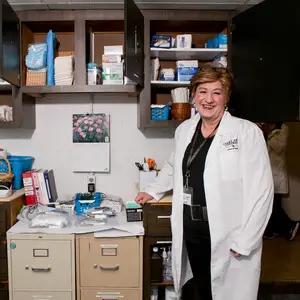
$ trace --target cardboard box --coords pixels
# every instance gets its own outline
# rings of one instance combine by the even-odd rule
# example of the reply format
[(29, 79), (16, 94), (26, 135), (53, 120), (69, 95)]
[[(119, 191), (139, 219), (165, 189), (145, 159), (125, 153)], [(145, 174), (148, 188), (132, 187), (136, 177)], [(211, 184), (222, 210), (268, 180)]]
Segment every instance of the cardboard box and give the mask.
[(112, 85), (114, 84), (119, 85), (123, 85), (123, 63), (103, 63), (102, 66), (103, 70), (102, 73), (102, 77), (103, 85)]

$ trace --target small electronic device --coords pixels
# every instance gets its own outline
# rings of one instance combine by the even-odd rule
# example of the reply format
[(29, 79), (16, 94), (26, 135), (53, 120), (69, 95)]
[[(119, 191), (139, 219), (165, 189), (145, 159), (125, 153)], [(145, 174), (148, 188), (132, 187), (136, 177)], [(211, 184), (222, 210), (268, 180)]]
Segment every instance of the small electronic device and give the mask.
[(96, 178), (94, 173), (90, 173), (88, 176), (88, 192), (91, 193), (95, 193), (96, 187)]

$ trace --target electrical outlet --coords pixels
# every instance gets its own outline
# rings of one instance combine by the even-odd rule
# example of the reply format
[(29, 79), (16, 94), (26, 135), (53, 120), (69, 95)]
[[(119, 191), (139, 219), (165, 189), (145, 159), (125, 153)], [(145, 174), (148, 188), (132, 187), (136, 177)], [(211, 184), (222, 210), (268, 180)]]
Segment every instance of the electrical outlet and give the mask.
[(96, 178), (94, 173), (90, 173), (88, 176), (88, 192), (91, 193), (95, 193), (96, 187)]

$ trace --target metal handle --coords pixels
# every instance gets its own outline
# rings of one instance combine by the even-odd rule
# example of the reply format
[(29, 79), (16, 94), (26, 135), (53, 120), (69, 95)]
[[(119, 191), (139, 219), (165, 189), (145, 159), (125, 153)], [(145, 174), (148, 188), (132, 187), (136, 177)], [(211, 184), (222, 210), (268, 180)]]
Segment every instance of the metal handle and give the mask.
[(157, 216), (157, 219), (169, 219), (172, 217), (170, 216)]
[(115, 265), (117, 266), (100, 266), (100, 269), (104, 271), (115, 271), (119, 270), (119, 265)]
[(31, 270), (34, 272), (50, 272), (51, 271), (51, 267), (45, 268), (36, 268), (32, 267)]
[(172, 244), (172, 241), (157, 241), (156, 244)]
[(137, 46), (138, 48), (137, 41), (137, 26), (135, 26), (135, 33), (134, 38), (135, 46), (134, 44), (135, 50), (135, 55), (137, 55)]

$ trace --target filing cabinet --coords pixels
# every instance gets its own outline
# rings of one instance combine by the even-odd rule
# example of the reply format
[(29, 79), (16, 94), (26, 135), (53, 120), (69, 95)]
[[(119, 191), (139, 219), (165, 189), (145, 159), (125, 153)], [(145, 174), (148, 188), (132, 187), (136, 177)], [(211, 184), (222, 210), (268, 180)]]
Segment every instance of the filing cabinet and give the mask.
[(106, 238), (95, 238), (93, 234), (76, 235), (76, 263), (77, 285), (77, 300), (95, 300), (93, 299), (106, 300), (108, 299), (113, 300), (142, 300), (143, 260), (143, 237), (134, 236), (130, 237)]
[(74, 235), (28, 234), (20, 234), (8, 233), (7, 237), (9, 288), (10, 300), (35, 300), (40, 299), (63, 300), (75, 300), (75, 240)]

